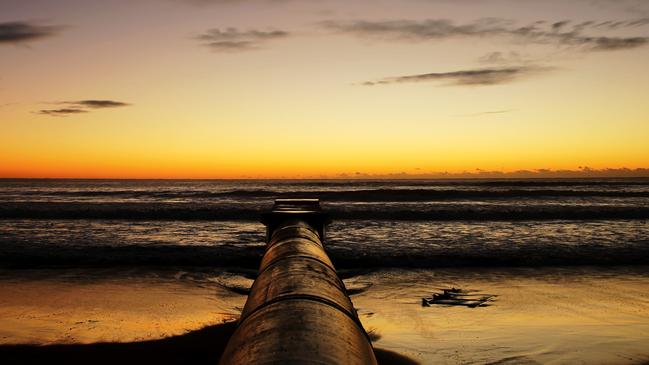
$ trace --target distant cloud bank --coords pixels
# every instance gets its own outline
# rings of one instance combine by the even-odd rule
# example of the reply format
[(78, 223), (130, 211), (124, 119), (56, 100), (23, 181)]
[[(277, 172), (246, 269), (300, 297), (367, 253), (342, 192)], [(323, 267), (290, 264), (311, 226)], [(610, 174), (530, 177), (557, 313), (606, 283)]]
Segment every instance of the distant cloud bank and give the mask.
[(458, 173), (438, 172), (433, 172), (411, 173), (404, 172), (384, 174), (368, 174), (360, 172), (338, 174), (335, 178), (362, 179), (452, 179), (475, 178), (617, 178), (649, 178), (649, 168), (616, 168), (594, 169), (587, 167), (581, 167), (576, 170), (557, 170), (545, 169), (521, 170), (509, 172), (480, 170), (459, 172)]

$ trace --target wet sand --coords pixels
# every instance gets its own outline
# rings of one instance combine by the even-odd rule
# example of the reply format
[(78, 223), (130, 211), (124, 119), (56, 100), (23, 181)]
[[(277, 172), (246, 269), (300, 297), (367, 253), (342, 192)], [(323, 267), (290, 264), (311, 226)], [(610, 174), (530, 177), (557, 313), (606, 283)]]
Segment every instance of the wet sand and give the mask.
[(101, 271), (20, 270), (21, 277), (3, 275), (0, 290), (0, 342), (4, 344), (83, 344), (99, 342), (129, 342), (151, 340), (182, 334), (208, 326), (236, 320), (239, 310), (245, 302), (245, 298), (210, 282), (210, 277), (201, 277), (198, 281), (183, 277), (183, 272), (125, 272), (117, 270)]
[[(486, 269), (423, 271), (388, 271), (355, 278), (357, 282), (365, 281), (374, 283), (371, 289), (353, 298), (365, 327), (376, 331), (381, 338), (374, 345), (402, 353), (424, 364), (630, 364), (643, 363), (649, 361), (649, 268), (539, 268), (535, 269)], [(430, 296), (431, 291), (438, 287), (474, 289), (499, 296), (492, 306), (475, 308), (433, 305), (429, 307), (421, 307), (421, 297)]]
[[(349, 288), (371, 287), (351, 297), (366, 328), (372, 332), (380, 363), (463, 364), (540, 364), (637, 364), (649, 361), (649, 268), (635, 268), (581, 268), (408, 270), (382, 271), (346, 279)], [(0, 273), (0, 357), (22, 364), (29, 360), (56, 363), (152, 363), (215, 363), (234, 326), (234, 321), (245, 301), (245, 296), (235, 293), (251, 283), (251, 279), (230, 275), (205, 273), (191, 274), (179, 271), (153, 272), (95, 271), (28, 270)], [(439, 306), (421, 307), (421, 297), (428, 296), (437, 287), (459, 287), (499, 295), (491, 307), (474, 308)]]

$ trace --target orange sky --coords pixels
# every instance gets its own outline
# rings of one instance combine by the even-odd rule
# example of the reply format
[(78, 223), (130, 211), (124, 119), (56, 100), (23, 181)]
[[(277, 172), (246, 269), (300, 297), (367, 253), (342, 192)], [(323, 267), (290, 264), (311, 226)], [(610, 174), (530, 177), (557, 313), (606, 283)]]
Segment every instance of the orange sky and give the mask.
[(397, 173), (416, 176), (450, 173), (547, 169), (556, 170), (649, 168), (649, 104), (647, 100), (649, 42), (649, 4), (628, 0), (614, 2), (505, 0), (465, 1), (290, 1), (243, 0), (236, 2), (201, 0), (79, 1), (9, 1), (0, 2), (0, 177), (213, 178), (282, 178), (360, 176), (384, 176)]

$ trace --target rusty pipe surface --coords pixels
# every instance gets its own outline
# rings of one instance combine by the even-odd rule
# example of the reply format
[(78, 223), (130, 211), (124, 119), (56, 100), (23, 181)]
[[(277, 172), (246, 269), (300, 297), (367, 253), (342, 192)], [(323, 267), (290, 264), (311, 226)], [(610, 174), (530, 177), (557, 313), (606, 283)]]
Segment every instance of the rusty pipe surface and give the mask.
[(359, 319), (345, 288), (323, 247), (324, 227), (328, 222), (326, 215), (322, 213), (317, 200), (305, 200), (277, 199), (271, 213), (264, 215), (263, 222), (267, 227), (267, 244), (258, 274), (242, 312), (238, 325), (221, 358), (220, 365), (247, 364), (304, 364), (333, 365), (338, 364), (361, 365), (377, 364), (371, 343)]

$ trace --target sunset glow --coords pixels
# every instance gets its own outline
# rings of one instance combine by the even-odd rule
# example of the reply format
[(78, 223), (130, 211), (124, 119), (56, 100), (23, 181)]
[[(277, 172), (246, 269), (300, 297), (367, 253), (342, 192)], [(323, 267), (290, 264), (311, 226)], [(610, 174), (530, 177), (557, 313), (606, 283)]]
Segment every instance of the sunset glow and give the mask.
[(412, 177), (516, 170), (649, 169), (649, 104), (647, 100), (649, 45), (649, 6), (646, 2), (538, 1), (334, 1), (206, 1), (176, 0), (42, 1), (3, 1), (0, 6), (0, 177), (175, 178), (263, 178), (378, 177), (395, 174)]

